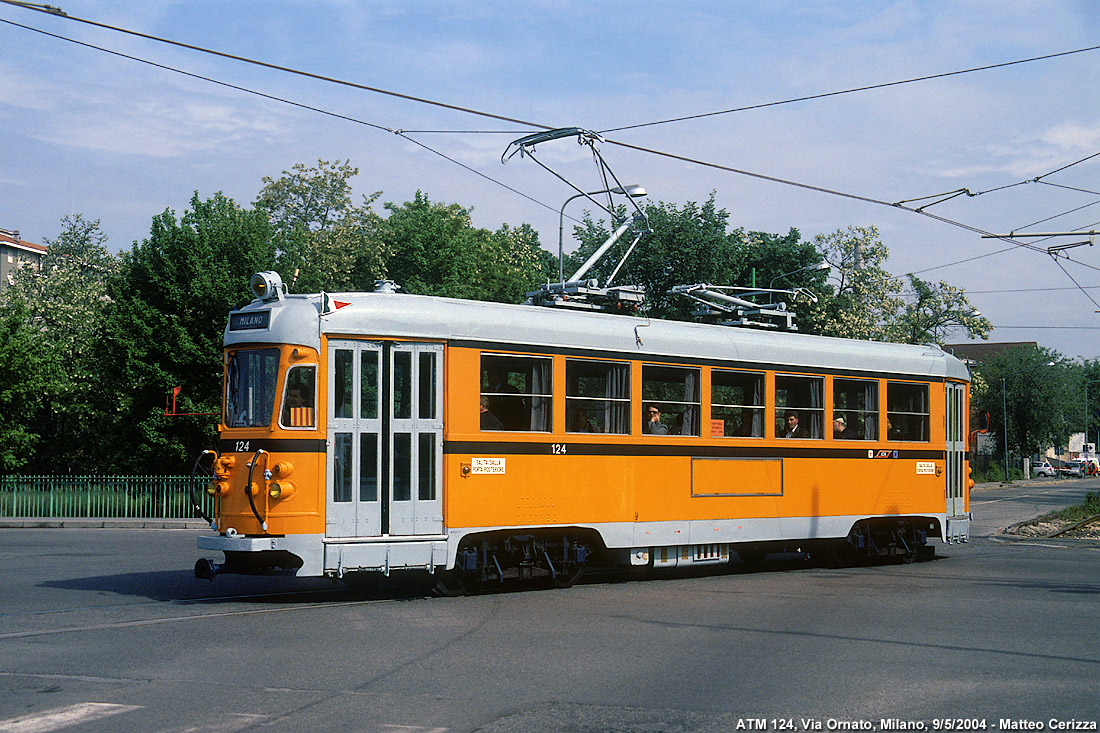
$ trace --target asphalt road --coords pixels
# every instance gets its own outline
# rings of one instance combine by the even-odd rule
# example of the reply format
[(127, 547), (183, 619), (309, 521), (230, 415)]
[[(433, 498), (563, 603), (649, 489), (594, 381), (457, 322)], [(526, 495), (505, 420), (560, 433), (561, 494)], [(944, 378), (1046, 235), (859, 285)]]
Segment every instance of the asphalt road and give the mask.
[(772, 560), (762, 571), (713, 572), (639, 581), (601, 575), (568, 590), (496, 593), (455, 599), (425, 598), (416, 587), (393, 586), (367, 598), (325, 581), (224, 576), (211, 583), (192, 578), (196, 531), (9, 529), (0, 531), (0, 730), (157, 731), (309, 730), (314, 731), (724, 731), (765, 730), (844, 730), (889, 719), (924, 723), (928, 730), (1002, 730), (1002, 721), (1088, 721), (1100, 720), (1100, 657), (1096, 631), (1100, 616), (1100, 542), (1008, 540), (995, 529), (1081, 498), (1100, 481), (1065, 481), (974, 491), (974, 538), (966, 545), (939, 547), (936, 560), (831, 570), (789, 558)]

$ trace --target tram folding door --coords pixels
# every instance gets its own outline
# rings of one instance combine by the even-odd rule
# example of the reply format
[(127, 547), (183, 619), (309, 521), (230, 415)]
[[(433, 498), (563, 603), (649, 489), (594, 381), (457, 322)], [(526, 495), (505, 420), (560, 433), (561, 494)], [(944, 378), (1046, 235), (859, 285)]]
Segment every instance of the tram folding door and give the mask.
[(965, 509), (964, 486), (966, 479), (964, 475), (964, 456), (967, 449), (967, 436), (965, 430), (965, 385), (947, 382), (946, 387), (946, 413), (947, 417), (946, 434), (946, 461), (947, 465), (946, 510), (947, 517), (956, 517), (962, 515)]
[(437, 535), (442, 533), (441, 469), (442, 465), (442, 345), (434, 344), (330, 340), (329, 347), (328, 457), (326, 530), (329, 537), (375, 537), (389, 535)]

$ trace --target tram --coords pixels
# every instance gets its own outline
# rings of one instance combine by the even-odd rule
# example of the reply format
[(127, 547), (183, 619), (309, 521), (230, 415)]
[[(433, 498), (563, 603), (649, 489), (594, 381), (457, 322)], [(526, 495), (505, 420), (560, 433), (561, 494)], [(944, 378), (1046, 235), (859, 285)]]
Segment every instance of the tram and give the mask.
[(253, 276), (253, 302), (230, 313), (224, 340), (224, 395), (218, 449), (205, 452), (195, 466), (210, 473), (211, 532), (198, 537), (199, 549), (224, 552), (224, 561), (198, 560), (195, 574), (206, 579), (228, 571), (360, 579), (413, 571), (430, 573), (444, 592), (516, 578), (542, 578), (566, 586), (592, 565), (662, 568), (758, 559), (771, 552), (813, 548), (847, 556), (917, 558), (930, 540), (966, 542), (970, 524), (967, 440), (969, 373), (965, 365), (937, 347), (877, 343), (604, 313), (410, 295), (385, 287), (366, 293), (288, 294), (277, 273)]

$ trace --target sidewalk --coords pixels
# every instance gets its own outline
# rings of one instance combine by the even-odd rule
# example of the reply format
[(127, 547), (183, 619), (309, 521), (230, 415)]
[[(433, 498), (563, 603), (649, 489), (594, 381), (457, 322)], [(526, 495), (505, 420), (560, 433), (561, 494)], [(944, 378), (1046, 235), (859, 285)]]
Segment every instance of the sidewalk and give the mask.
[(0, 518), (0, 529), (35, 528), (83, 528), (106, 529), (157, 529), (180, 530), (200, 530), (209, 529), (209, 524), (201, 519), (163, 519), (141, 518), (17, 518)]

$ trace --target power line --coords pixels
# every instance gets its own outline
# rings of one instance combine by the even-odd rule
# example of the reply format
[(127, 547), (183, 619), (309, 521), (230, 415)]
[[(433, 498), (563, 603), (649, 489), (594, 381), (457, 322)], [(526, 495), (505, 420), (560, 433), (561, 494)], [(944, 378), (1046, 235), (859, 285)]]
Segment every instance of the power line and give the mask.
[[(550, 126), (486, 112), (347, 81), (295, 69), (168, 39), (77, 17), (67, 15), (58, 9), (50, 6), (38, 6), (16, 0), (0, 0), (2, 3), (66, 18), (78, 22), (113, 31), (191, 50), (321, 81), (425, 104), (470, 114), (548, 130)], [(895, 203), (827, 188), (738, 169), (714, 163), (618, 141), (607, 139), (606, 142), (638, 151), (725, 171), (804, 189), (874, 204), (896, 208), (925, 216), (941, 222), (979, 234), (990, 235), (990, 233), (972, 226), (927, 212), (922, 208), (909, 207), (899, 202)], [(983, 67), (889, 83), (863, 88), (812, 96), (805, 99), (833, 96), (838, 94), (906, 83), (1035, 61), (1095, 50), (1100, 46), (1091, 47)], [(403, 132), (368, 123), (285, 100), (279, 100), (287, 103), (365, 124), (397, 134), (408, 140), (417, 144), (438, 155), (443, 154), (406, 136)], [(1018, 242), (1006, 237), (997, 237), (1015, 246), (1047, 254), (1046, 250), (1026, 243)], [(128, 57), (162, 68), (180, 73), (189, 73), (132, 57)], [(187, 74), (209, 81), (253, 93), (249, 90), (191, 74)], [(1063, 258), (1085, 267), (1100, 271), (1100, 268), (1065, 257)], [(498, 181), (467, 167), (470, 170), (501, 185)], [(727, 110), (719, 113), (708, 113), (702, 117), (731, 112), (739, 110)], [(535, 201), (540, 205), (553, 210), (549, 205)], [(773, 106), (781, 103), (770, 103), (762, 106)], [(272, 99), (280, 99), (271, 96), (260, 94)], [(788, 100), (784, 103), (802, 100)], [(450, 158), (446, 158), (452, 162), (458, 162)], [(70, 40), (60, 36), (55, 37)]]
[(215, 56), (316, 80), (339, 85), (460, 112), (547, 130), (554, 128), (549, 126), (415, 96), (283, 66), (246, 57), (152, 35), (67, 14), (54, 7), (46, 5), (37, 5), (17, 0), (0, 0), (1, 3), (35, 11), (100, 28)]
[(919, 82), (995, 69), (1097, 50), (1100, 46), (1092, 46), (1079, 49), (1012, 61), (895, 81), (870, 85), (782, 100), (745, 106), (723, 110), (684, 116), (600, 130), (601, 134), (641, 128), (716, 116), (801, 102)]
[[(505, 189), (555, 213), (558, 209), (465, 164), (427, 145), (408, 136), (406, 131), (395, 129), (339, 113), (287, 99), (159, 63), (36, 28), (0, 18), (0, 22), (84, 47), (150, 66), (274, 101), (397, 135), (406, 140)], [(571, 215), (566, 217), (577, 223), (582, 222)]]

